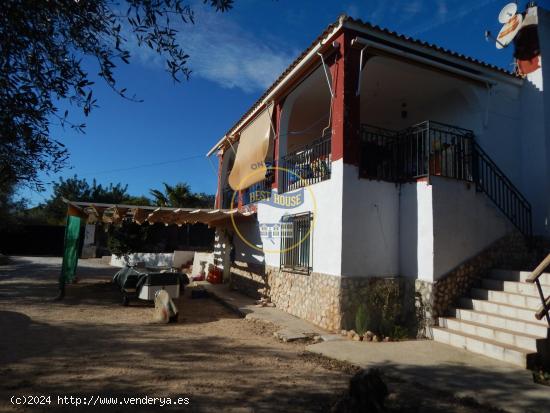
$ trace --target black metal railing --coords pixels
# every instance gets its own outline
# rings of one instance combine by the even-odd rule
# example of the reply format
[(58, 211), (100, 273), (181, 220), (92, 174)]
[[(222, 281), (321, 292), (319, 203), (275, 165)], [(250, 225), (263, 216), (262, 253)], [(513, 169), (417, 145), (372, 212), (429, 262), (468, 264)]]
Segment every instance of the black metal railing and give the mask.
[(281, 242), (280, 265), (281, 269), (285, 269), (304, 272), (309, 274), (311, 267), (311, 257), (312, 253), (311, 246), (311, 224), (313, 217), (311, 212), (294, 215), (286, 215), (281, 218)]
[(435, 175), (470, 181), (472, 180), (472, 151), (473, 135), (471, 131), (440, 123), (427, 121), (400, 131), (394, 131), (378, 128), (368, 125), (361, 125), (361, 154), (360, 173), (361, 177), (392, 181), (392, 182), (405, 181), (429, 175)]
[(511, 222), (525, 235), (529, 237), (532, 235), (531, 206), (521, 193), (475, 141), (473, 131), (433, 121), (426, 121), (400, 131), (394, 131), (366, 125), (361, 125), (361, 150), (360, 177), (395, 182), (404, 182), (423, 177), (438, 176), (476, 183), (477, 190), (485, 193)]
[(485, 193), (495, 204), (523, 234), (529, 237), (532, 235), (532, 220), (531, 205), (504, 173), (478, 144), (474, 142), (473, 161), (473, 174), (477, 190)]
[(300, 149), (281, 158), (278, 167), (280, 179), (279, 193), (283, 193), (329, 179), (331, 174), (331, 134), (318, 139)]
[(256, 203), (260, 201), (269, 199), (271, 194), (272, 184), (274, 180), (273, 177), (273, 171), (270, 169), (265, 179), (257, 183), (252, 185), (244, 191), (242, 201), (244, 206), (245, 205)]

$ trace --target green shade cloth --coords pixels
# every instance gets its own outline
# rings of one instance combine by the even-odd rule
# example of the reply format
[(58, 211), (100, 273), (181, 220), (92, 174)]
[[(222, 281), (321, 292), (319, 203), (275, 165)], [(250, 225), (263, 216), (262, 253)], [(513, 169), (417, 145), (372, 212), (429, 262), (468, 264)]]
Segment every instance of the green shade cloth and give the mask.
[(76, 216), (67, 216), (64, 245), (64, 252), (62, 265), (62, 269), (60, 277), (60, 284), (62, 285), (72, 282), (75, 276), (78, 260), (78, 252), (80, 233), (80, 228), (81, 218)]

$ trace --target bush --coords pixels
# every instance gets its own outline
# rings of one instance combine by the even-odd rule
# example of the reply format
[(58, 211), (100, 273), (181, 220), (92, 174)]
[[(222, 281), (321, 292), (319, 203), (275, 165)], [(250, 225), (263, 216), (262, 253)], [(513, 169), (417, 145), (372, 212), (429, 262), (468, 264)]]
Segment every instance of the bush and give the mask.
[(112, 253), (119, 257), (124, 257), (125, 261), (128, 262), (128, 256), (133, 253), (142, 251), (148, 234), (148, 225), (141, 226), (129, 221), (123, 220), (120, 226), (112, 226), (109, 230), (108, 246)]
[(367, 317), (367, 313), (364, 305), (360, 304), (357, 310), (355, 320), (355, 330), (358, 334), (362, 335), (363, 334), (368, 330)]
[(376, 279), (370, 280), (364, 300), (357, 307), (355, 320), (356, 330), (360, 335), (365, 331), (369, 330), (382, 336), (389, 336), (397, 338), (403, 338), (408, 336), (406, 328), (401, 325), (401, 309), (402, 311), (399, 283), (394, 280)]

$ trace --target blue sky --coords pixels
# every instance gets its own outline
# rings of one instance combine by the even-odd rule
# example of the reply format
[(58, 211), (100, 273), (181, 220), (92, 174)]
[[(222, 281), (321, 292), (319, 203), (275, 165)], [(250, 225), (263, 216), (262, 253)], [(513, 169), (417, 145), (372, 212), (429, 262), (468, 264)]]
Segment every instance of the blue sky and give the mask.
[[(190, 81), (174, 85), (157, 55), (130, 45), (133, 56), (131, 64), (120, 67), (117, 72), (120, 87), (127, 88), (129, 94), (135, 93), (144, 103), (130, 102), (119, 97), (99, 80), (94, 91), (99, 105), (85, 121), (87, 125), (85, 135), (68, 130), (54, 130), (70, 150), (70, 166), (59, 175), (41, 176), (46, 183), (75, 174), (104, 184), (121, 182), (128, 185), (129, 193), (136, 195), (147, 195), (150, 188), (160, 188), (163, 183), (188, 182), (194, 191), (214, 193), (216, 188), (216, 172), (204, 155), (251, 105), (294, 58), (343, 12), (388, 28), (506, 68), (511, 69), (511, 50), (497, 51), (493, 43), (486, 43), (483, 35), (485, 28), (497, 33), (500, 27), (496, 16), (507, 0), (364, 0), (360, 1), (270, 0), (235, 0), (235, 7), (226, 14), (216, 13), (200, 1), (195, 2), (196, 24), (181, 27), (181, 35), (183, 48), (190, 54), (189, 65), (193, 71)], [(19, 194), (36, 204), (51, 196), (51, 185), (42, 194), (23, 188)], [(69, 108), (73, 122), (82, 117), (76, 108)], [(538, 0), (538, 5), (550, 9), (550, 0)], [(519, 1), (521, 11), (527, 1)]]

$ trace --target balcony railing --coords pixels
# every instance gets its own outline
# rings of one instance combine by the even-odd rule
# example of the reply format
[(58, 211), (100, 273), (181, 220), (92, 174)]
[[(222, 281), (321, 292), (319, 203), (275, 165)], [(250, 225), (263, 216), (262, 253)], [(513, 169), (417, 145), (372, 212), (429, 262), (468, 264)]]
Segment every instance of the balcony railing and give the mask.
[(300, 149), (281, 158), (279, 164), (280, 181), (279, 192), (283, 193), (329, 179), (331, 174), (331, 134), (318, 139)]
[(472, 165), (473, 133), (468, 130), (435, 122), (427, 121), (400, 131), (394, 131), (373, 127), (369, 125), (361, 125), (361, 158), (360, 171), (361, 177), (391, 181), (391, 182), (404, 181), (430, 175), (436, 175), (468, 181), (472, 181)]
[(401, 131), (393, 131), (366, 125), (361, 125), (361, 153), (360, 176), (364, 178), (398, 182), (404, 182), (427, 176), (440, 176), (475, 183), (477, 190), (486, 194), (512, 223), (525, 235), (530, 237), (532, 233), (531, 205), (500, 169), (474, 140), (473, 131), (436, 122), (427, 121)]
[(274, 180), (273, 175), (273, 170), (269, 168), (267, 175), (265, 179), (257, 183), (252, 185), (243, 192), (242, 201), (243, 205), (247, 205), (255, 203), (266, 199), (270, 197), (272, 186)]

